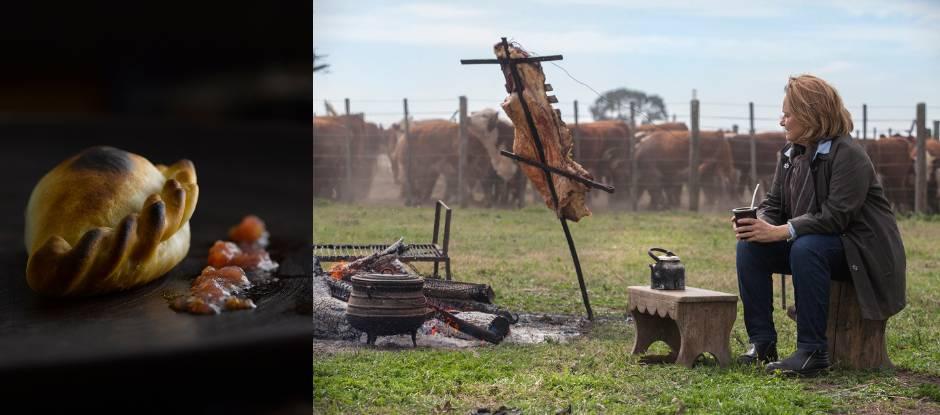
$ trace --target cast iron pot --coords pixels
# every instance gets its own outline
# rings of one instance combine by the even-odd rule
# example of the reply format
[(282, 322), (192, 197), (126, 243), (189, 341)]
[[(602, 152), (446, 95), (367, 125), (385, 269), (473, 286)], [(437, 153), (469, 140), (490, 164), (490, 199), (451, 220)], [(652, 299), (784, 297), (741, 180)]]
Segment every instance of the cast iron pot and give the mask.
[(425, 296), (423, 292), (424, 278), (406, 274), (362, 274), (351, 277), (352, 292), (349, 298), (346, 316), (349, 323), (354, 327), (367, 333), (367, 344), (374, 344), (377, 336), (410, 333), (416, 347), (416, 331), (424, 322), (428, 314)]

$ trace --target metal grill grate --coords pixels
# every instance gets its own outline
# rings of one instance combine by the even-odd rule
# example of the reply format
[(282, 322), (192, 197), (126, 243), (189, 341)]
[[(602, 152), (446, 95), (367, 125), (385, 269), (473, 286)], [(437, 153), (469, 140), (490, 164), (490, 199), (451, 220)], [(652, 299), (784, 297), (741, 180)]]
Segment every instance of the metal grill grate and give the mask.
[[(444, 262), (447, 280), (451, 280), (450, 259), (448, 253), (451, 216), (451, 209), (441, 201), (437, 201), (436, 206), (432, 242), (424, 244), (406, 244), (405, 249), (398, 259), (404, 262), (434, 262), (434, 277), (439, 277), (439, 263)], [(389, 248), (390, 244), (313, 244), (313, 255), (321, 262), (350, 261), (358, 259)], [(440, 217), (443, 209), (445, 216), (442, 245), (438, 244), (438, 234), (440, 230)]]
[[(323, 262), (344, 261), (349, 261), (358, 259), (386, 249), (391, 245), (385, 244), (324, 244), (322, 245), (314, 245), (313, 250), (313, 255)], [(399, 257), (400, 260), (405, 262), (414, 261), (429, 261), (446, 258), (439, 247), (433, 244), (406, 244), (404, 252)]]

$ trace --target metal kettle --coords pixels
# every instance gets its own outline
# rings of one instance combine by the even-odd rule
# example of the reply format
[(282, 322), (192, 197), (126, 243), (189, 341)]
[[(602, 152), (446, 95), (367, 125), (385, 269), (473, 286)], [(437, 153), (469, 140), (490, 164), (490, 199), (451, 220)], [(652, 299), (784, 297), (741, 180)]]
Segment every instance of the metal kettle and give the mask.
[[(660, 248), (652, 248), (648, 250), (648, 254), (655, 262), (655, 264), (649, 264), (651, 271), (651, 288), (661, 290), (685, 290), (685, 269), (678, 256), (667, 250)], [(654, 255), (654, 251), (666, 254), (661, 256)]]

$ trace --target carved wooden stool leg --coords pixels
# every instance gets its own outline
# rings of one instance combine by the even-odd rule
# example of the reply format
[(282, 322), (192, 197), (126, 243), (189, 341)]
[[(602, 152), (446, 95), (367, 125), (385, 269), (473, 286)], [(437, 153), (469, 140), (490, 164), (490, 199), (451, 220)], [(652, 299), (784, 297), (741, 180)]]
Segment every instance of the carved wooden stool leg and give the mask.
[(662, 339), (669, 346), (671, 350), (667, 361), (672, 362), (676, 361), (681, 349), (681, 337), (679, 329), (676, 322), (674, 320), (667, 318), (662, 318), (664, 325)]
[(698, 316), (690, 315), (679, 319), (677, 322), (679, 329), (681, 341), (676, 363), (683, 365), (690, 368), (692, 367), (696, 359), (704, 350), (703, 337), (700, 331), (700, 325)]
[(678, 328), (672, 319), (651, 315), (634, 310), (631, 312), (636, 326), (636, 333), (632, 354), (642, 354), (646, 352), (651, 344), (657, 341), (664, 341), (671, 349), (670, 353), (665, 361), (670, 362), (674, 361), (679, 352), (680, 346), (680, 336)]
[(715, 307), (713, 335), (709, 336), (709, 343), (706, 347), (706, 350), (714, 355), (718, 361), (720, 366), (724, 367), (730, 364), (732, 360), (730, 350), (730, 337), (737, 312), (735, 303), (716, 303)]
[(650, 315), (642, 313), (637, 310), (632, 310), (631, 312), (635, 325), (635, 337), (632, 354), (642, 354), (646, 352), (651, 344), (657, 340), (658, 340), (655, 336), (658, 331), (656, 327), (656, 323)]
[(720, 366), (724, 367), (731, 362), (729, 343), (731, 330), (736, 314), (734, 303), (691, 303), (680, 305), (679, 318), (677, 322), (681, 336), (681, 345), (677, 362), (691, 368), (699, 354), (707, 352), (715, 356)]

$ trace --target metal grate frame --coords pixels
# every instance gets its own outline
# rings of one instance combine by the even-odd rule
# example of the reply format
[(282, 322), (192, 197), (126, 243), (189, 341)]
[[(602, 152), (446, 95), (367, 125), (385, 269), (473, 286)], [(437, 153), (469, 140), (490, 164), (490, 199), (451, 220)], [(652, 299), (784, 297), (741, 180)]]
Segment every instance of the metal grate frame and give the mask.
[[(404, 251), (398, 258), (404, 262), (434, 262), (433, 277), (439, 278), (439, 263), (444, 262), (447, 281), (452, 279), (450, 264), (450, 258), (448, 254), (451, 218), (451, 208), (438, 199), (435, 208), (435, 218), (433, 231), (432, 242), (423, 244), (406, 244)], [(313, 254), (320, 262), (352, 261), (387, 249), (390, 244), (313, 244)], [(439, 244), (440, 223), (442, 210), (445, 214), (442, 244)]]

